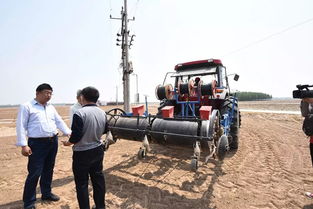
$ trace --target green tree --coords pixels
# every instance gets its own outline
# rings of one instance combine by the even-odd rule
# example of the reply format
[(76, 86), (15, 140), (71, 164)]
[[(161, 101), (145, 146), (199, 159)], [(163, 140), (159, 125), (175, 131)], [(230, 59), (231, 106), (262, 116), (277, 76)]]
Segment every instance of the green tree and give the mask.
[(239, 101), (248, 101), (263, 100), (272, 99), (272, 95), (267, 94), (259, 92), (237, 92), (236, 94), (238, 98)]

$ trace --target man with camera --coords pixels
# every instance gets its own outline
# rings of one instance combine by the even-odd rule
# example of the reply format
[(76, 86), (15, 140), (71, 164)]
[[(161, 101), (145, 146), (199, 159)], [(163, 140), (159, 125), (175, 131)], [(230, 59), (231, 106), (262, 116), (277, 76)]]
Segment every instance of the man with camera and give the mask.
[[(302, 99), (300, 104), (301, 114), (304, 118), (303, 124), (302, 128), (304, 133), (310, 138), (310, 152), (312, 164), (313, 167), (313, 90), (309, 89), (313, 87), (313, 85), (297, 85), (297, 90), (293, 90), (293, 98), (297, 98)], [(305, 195), (310, 198), (313, 198), (313, 193), (307, 192), (306, 191)]]
[(312, 165), (313, 167), (313, 97), (311, 98), (304, 98), (302, 99), (300, 107), (301, 111), (301, 115), (304, 117), (303, 126), (302, 128), (305, 134), (309, 137), (310, 137), (310, 150)]
[[(312, 164), (313, 167), (313, 98), (303, 98), (300, 105), (301, 111), (302, 116), (305, 118), (303, 124), (303, 130), (306, 135), (310, 137), (310, 152)], [(306, 192), (305, 195), (310, 198), (313, 198), (313, 193), (309, 192)]]
[(311, 104), (313, 103), (313, 98), (304, 98), (303, 101)]
[(307, 136), (310, 137), (310, 149), (312, 164), (313, 166), (313, 90), (310, 89), (313, 85), (297, 85), (297, 90), (293, 90), (293, 98), (297, 98), (302, 99), (300, 104), (301, 114), (304, 118), (303, 125), (302, 129)]

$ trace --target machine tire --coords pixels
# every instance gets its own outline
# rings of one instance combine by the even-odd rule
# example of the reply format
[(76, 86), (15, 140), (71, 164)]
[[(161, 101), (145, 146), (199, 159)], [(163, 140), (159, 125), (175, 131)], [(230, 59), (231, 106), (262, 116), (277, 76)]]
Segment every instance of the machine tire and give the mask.
[(108, 123), (110, 123), (113, 118), (116, 121), (117, 120), (119, 116), (126, 115), (126, 112), (123, 110), (119, 108), (114, 108), (112, 109), (107, 112), (106, 111)]
[[(237, 101), (235, 101), (234, 108), (234, 115), (230, 129), (230, 133), (232, 140), (231, 142), (230, 140), (229, 146), (230, 150), (237, 150), (238, 148), (238, 142), (239, 130), (241, 123), (241, 115), (239, 110), (238, 109), (238, 105)], [(233, 99), (232, 97), (230, 98), (225, 100), (224, 104), (223, 104), (221, 112), (222, 112), (222, 115), (229, 111), (231, 111), (233, 103)]]
[(230, 133), (232, 137), (232, 142), (231, 140), (230, 146), (229, 144), (231, 150), (237, 150), (238, 148), (238, 144), (239, 130), (241, 123), (241, 115), (239, 110), (238, 112), (235, 108), (235, 114), (234, 121), (236, 121), (232, 124), (231, 128)]
[(220, 161), (222, 161), (225, 157), (228, 150), (229, 150), (228, 139), (226, 135), (222, 135), (219, 139), (218, 141), (217, 148), (217, 156)]
[(139, 160), (141, 160), (145, 158), (146, 156), (146, 150), (141, 148), (140, 149), (138, 152), (137, 156)]
[[(116, 122), (119, 118), (121, 116), (126, 115), (126, 112), (123, 110), (119, 108), (114, 108), (112, 109), (107, 112), (106, 111), (107, 123), (110, 126), (115, 126)], [(116, 142), (117, 140), (117, 138), (115, 134), (114, 130), (110, 130), (112, 135), (113, 140)]]
[(199, 165), (198, 164), (198, 160), (195, 158), (194, 157), (191, 161), (191, 170), (195, 172), (197, 171)]

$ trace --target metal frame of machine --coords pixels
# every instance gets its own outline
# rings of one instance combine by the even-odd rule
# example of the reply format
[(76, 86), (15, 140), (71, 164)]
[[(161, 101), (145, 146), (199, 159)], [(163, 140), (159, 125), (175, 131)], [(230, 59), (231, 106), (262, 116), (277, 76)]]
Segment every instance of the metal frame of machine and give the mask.
[[(109, 128), (114, 139), (125, 139), (129, 140), (142, 141), (143, 145), (138, 152), (138, 158), (144, 158), (150, 150), (149, 143), (154, 143), (187, 147), (193, 147), (194, 151), (191, 160), (191, 166), (192, 170), (197, 171), (199, 162), (201, 151), (207, 151), (208, 153), (205, 158), (205, 163), (212, 157), (223, 160), (228, 150), (238, 148), (238, 138), (240, 123), (240, 113), (236, 96), (231, 94), (226, 69), (220, 60), (214, 59), (209, 59), (179, 64), (175, 66), (175, 72), (167, 73), (165, 78), (163, 84), (156, 87), (156, 97), (161, 101), (156, 115), (146, 114), (143, 116), (132, 116), (120, 109), (113, 109), (108, 112), (109, 120)], [(166, 82), (168, 76), (175, 80), (174, 87)], [(172, 110), (172, 114), (164, 114), (167, 109)], [(235, 74), (234, 79), (238, 80), (239, 75)]]

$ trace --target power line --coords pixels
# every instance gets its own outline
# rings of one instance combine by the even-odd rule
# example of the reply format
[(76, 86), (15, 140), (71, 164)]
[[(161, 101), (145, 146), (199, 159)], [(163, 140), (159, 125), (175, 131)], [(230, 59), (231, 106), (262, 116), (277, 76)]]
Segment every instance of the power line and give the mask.
[(109, 1), (110, 13), (112, 13), (112, 5), (111, 0)]
[(223, 56), (223, 57), (228, 56), (232, 54), (236, 53), (252, 46), (258, 44), (267, 40), (275, 36), (277, 36), (290, 30), (313, 21), (313, 18), (310, 18), (306, 20), (301, 22), (288, 27), (280, 31), (269, 35), (263, 38), (256, 41), (250, 43), (245, 46), (232, 51), (224, 55)]
[(131, 10), (130, 15), (132, 16), (136, 16), (137, 8), (138, 8), (139, 0), (137, 0), (135, 5)]
[[(137, 0), (135, 4), (135, 5), (132, 6), (131, 12), (129, 12), (129, 16), (131, 16), (134, 18), (130, 20), (135, 20), (136, 12), (137, 14), (138, 5), (140, 0)], [(136, 33), (135, 28), (132, 27), (132, 24), (129, 24), (128, 28), (134, 31), (134, 33)]]

